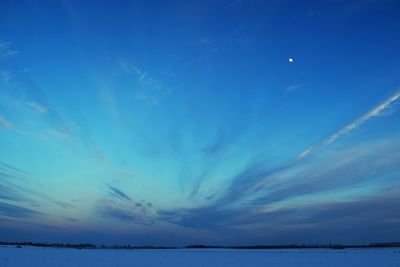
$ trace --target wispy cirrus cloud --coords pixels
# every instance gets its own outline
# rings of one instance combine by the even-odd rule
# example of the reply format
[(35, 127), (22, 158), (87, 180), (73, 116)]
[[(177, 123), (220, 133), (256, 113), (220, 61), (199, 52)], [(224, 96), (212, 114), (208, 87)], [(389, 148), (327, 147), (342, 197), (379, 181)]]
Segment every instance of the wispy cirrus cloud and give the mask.
[[(273, 180), (267, 181), (263, 188), (261, 194), (253, 203), (264, 205), (284, 201), (293, 201), (303, 196), (310, 196), (313, 201), (313, 195), (323, 193), (328, 191), (342, 193), (347, 189), (352, 188), (359, 188), (361, 196), (364, 192), (368, 192), (368, 185), (378, 181), (382, 184), (389, 183), (393, 183), (393, 180), (400, 172), (396, 170), (400, 163), (400, 142), (396, 139), (363, 143), (359, 145), (329, 152), (311, 162), (297, 170), (289, 169), (276, 174)], [(358, 197), (356, 191), (352, 192), (353, 197)]]
[(298, 158), (303, 159), (308, 156), (312, 153), (336, 141), (340, 137), (349, 133), (357, 128), (372, 118), (381, 116), (385, 114), (385, 111), (389, 110), (394, 104), (400, 100), (400, 91), (398, 91), (392, 95), (384, 101), (363, 115), (357, 119), (346, 125), (333, 133), (321, 142), (317, 144), (311, 146), (299, 154)]
[(77, 206), (73, 204), (67, 202), (55, 200), (53, 200), (53, 203), (56, 205), (61, 207), (65, 209), (72, 208), (77, 208)]
[(102, 218), (111, 219), (126, 223), (140, 224), (145, 225), (149, 225), (153, 223), (153, 216), (151, 211), (152, 207), (152, 203), (143, 201), (137, 201), (129, 197), (124, 193), (120, 190), (112, 187), (109, 189), (114, 192), (111, 194), (116, 198), (124, 201), (116, 203), (114, 199), (102, 199), (97, 202), (95, 206), (97, 211)]
[(23, 175), (21, 176), (30, 175), (30, 173), (20, 169), (16, 167), (11, 165), (4, 162), (0, 162), (0, 168), (1, 170), (6, 171), (10, 173), (16, 173), (18, 175)]
[(19, 51), (12, 49), (11, 43), (9, 42), (5, 42), (0, 40), (0, 58), (6, 58), (18, 55), (19, 53)]
[[(10, 186), (2, 184), (0, 184), (0, 200), (4, 200), (18, 202), (22, 202), (27, 201), (27, 198), (25, 197), (19, 192)], [(0, 177), (2, 178), (7, 177), (7, 175), (2, 173), (0, 173)]]
[(0, 125), (5, 128), (8, 129), (14, 129), (14, 127), (12, 123), (7, 120), (7, 119), (0, 115)]
[[(390, 239), (400, 234), (398, 226), (399, 215), (397, 211), (397, 207), (399, 202), (399, 187), (392, 189), (388, 189), (381, 191), (378, 195), (357, 199), (353, 199), (338, 201), (331, 200), (290, 206), (286, 206), (276, 209), (271, 209), (264, 211), (259, 210), (229, 219), (233, 223), (235, 231), (246, 230), (247, 235), (259, 235), (263, 233), (264, 237), (273, 242), (289, 242), (294, 239), (310, 243), (310, 239), (322, 243), (329, 239), (332, 242), (347, 243), (358, 242), (361, 240), (355, 241), (361, 236), (365, 238), (362, 242), (369, 242), (383, 238)], [(358, 233), (356, 234), (344, 234), (342, 233)]]
[(108, 219), (112, 219), (120, 221), (126, 223), (130, 223), (146, 225), (152, 225), (152, 219), (148, 216), (147, 212), (147, 208), (139, 207), (134, 204), (129, 206), (125, 205), (126, 206), (117, 205), (110, 203), (104, 203), (102, 204), (97, 204), (97, 210), (102, 217)]
[(0, 115), (0, 126), (1, 126), (6, 129), (19, 133), (24, 133), (19, 129), (11, 122), (6, 118), (4, 116)]
[(126, 201), (130, 201), (132, 200), (131, 197), (130, 197), (119, 189), (116, 188), (110, 185), (108, 185), (108, 189), (110, 190), (111, 195), (121, 200)]
[(118, 117), (120, 114), (118, 107), (117, 99), (115, 98), (113, 90), (107, 86), (103, 86), (101, 89), (100, 94), (101, 94), (101, 98), (104, 102), (107, 107), (113, 115)]
[[(22, 105), (30, 108), (36, 112), (43, 115), (43, 119), (50, 125), (53, 130), (49, 131), (48, 134), (60, 138), (76, 140), (68, 124), (57, 110), (58, 107), (54, 107), (51, 102), (48, 101), (45, 91), (31, 78), (27, 68), (14, 64), (11, 70), (4, 71), (0, 73), (4, 82), (10, 82), (11, 78), (15, 85), (16, 90), (13, 90), (13, 97), (15, 97), (15, 101), (20, 101)], [(7, 56), (15, 55), (16, 51), (11, 50), (11, 44), (2, 42), (0, 40), (0, 54), (5, 51)], [(3, 116), (0, 125), (10, 128), (10, 124)], [(18, 129), (14, 126), (14, 130), (18, 131)]]
[(73, 140), (73, 136), (69, 130), (67, 129), (52, 129), (48, 131), (48, 134), (52, 136), (56, 137), (60, 139), (71, 140), (71, 141)]
[(117, 171), (116, 171), (114, 175), (115, 176), (113, 180), (115, 182), (127, 180), (131, 180), (132, 179), (135, 177), (135, 173), (127, 169), (121, 169)]
[(44, 214), (31, 209), (18, 206), (10, 204), (0, 202), (0, 215), (17, 218), (23, 218), (37, 216), (44, 215)]
[(47, 212), (43, 209), (46, 204), (53, 204), (65, 209), (72, 208), (77, 208), (77, 206), (66, 201), (61, 201), (53, 198), (46, 193), (44, 193), (39, 189), (38, 184), (31, 182), (35, 180), (31, 173), (22, 170), (4, 162), (0, 162), (0, 219), (3, 219), (2, 216), (8, 217), (21, 218), (25, 219), (29, 217), (47, 216)]
[[(232, 178), (231, 182), (219, 196), (203, 207), (191, 209), (176, 209), (160, 211), (160, 218), (186, 227), (201, 228), (208, 227), (209, 222), (207, 218), (212, 217), (222, 216), (221, 221), (223, 226), (232, 226), (238, 218), (242, 218), (261, 211), (265, 205), (272, 207), (277, 203), (287, 203), (290, 207), (296, 199), (310, 199), (310, 203), (326, 202), (331, 200), (320, 195), (328, 191), (339, 196), (342, 190), (359, 187), (359, 191), (348, 193), (354, 198), (362, 197), (363, 190), (368, 193), (368, 189), (380, 190), (373, 184), (379, 180), (381, 185), (393, 183), (393, 179), (399, 174), (396, 168), (400, 162), (399, 145), (399, 139), (380, 139), (357, 145), (353, 145), (337, 150), (325, 150), (323, 154), (321, 148), (325, 148), (341, 136), (350, 132), (372, 118), (381, 116), (387, 113), (400, 98), (400, 90), (387, 99), (357, 119), (336, 131), (327, 138), (305, 150), (299, 156), (272, 168), (268, 167), (261, 163), (248, 165), (244, 170)], [(311, 154), (316, 155), (311, 162), (303, 160)], [(249, 209), (242, 209), (246, 205)], [(384, 179), (380, 176), (384, 174)]]
[(9, 84), (15, 77), (15, 75), (10, 71), (0, 71), (0, 75), (1, 79), (4, 83)]
[(22, 170), (4, 162), (0, 162), (0, 217), (4, 216), (8, 217), (21, 218), (39, 216), (46, 214), (41, 211), (37, 210), (33, 207), (38, 205), (38, 201), (37, 196), (33, 191), (26, 188), (26, 180), (28, 173)]
[(230, 186), (229, 186), (222, 199), (218, 199), (223, 203), (227, 203), (238, 200), (245, 196), (250, 195), (262, 189), (271, 177), (275, 177), (291, 170), (302, 164), (304, 159), (314, 154), (319, 152), (333, 142), (343, 135), (350, 133), (350, 132), (363, 124), (367, 121), (374, 117), (378, 117), (386, 114), (385, 111), (389, 110), (400, 98), (400, 91), (397, 91), (384, 101), (370, 110), (359, 118), (341, 128), (326, 138), (309, 147), (300, 153), (297, 158), (288, 161), (274, 168), (266, 168), (259, 165), (249, 165), (244, 171), (233, 178)]
[(134, 91), (134, 98), (138, 101), (153, 105), (157, 105), (160, 101), (171, 93), (170, 89), (164, 86), (164, 85), (160, 80), (155, 78), (149, 74), (149, 72), (142, 69), (137, 66), (122, 61), (118, 63), (124, 74), (129, 76), (133, 74), (133, 77), (136, 77), (135, 82), (137, 85)]
[(292, 93), (293, 92), (299, 90), (307, 84), (305, 83), (296, 83), (298, 84), (293, 84), (287, 87), (285, 91), (286, 94)]
[(35, 110), (37, 112), (41, 114), (47, 113), (47, 108), (44, 106), (34, 101), (30, 102), (28, 102), (27, 105), (31, 108)]
[(384, 115), (384, 112), (390, 108), (394, 103), (400, 99), (400, 91), (398, 91), (383, 102), (362, 116), (344, 127), (340, 129), (331, 135), (326, 141), (326, 145), (327, 145), (333, 142), (338, 138), (343, 135), (348, 133), (355, 129), (368, 120), (374, 117), (376, 117)]
[[(358, 232), (365, 231), (370, 227), (374, 227), (383, 234), (382, 226), (390, 228), (392, 232), (396, 228), (400, 218), (396, 211), (399, 201), (399, 184), (395, 185), (388, 184), (381, 188), (375, 188), (373, 196), (369, 193), (359, 195), (350, 194), (346, 197), (338, 195), (335, 199), (335, 194), (327, 194), (319, 198), (311, 198), (307, 201), (307, 195), (338, 189), (339, 194), (344, 187), (363, 190), (361, 185), (373, 179), (382, 180), (378, 173), (388, 174), (398, 166), (400, 159), (399, 154), (372, 165), (365, 164), (374, 153), (365, 149), (368, 154), (354, 155), (353, 159), (347, 160), (326, 172), (324, 163), (317, 168), (310, 168), (299, 176), (293, 175), (295, 182), (284, 180), (270, 188), (270, 193), (266, 193), (263, 198), (259, 198), (256, 203), (251, 203), (246, 205), (230, 206), (225, 202), (218, 201), (212, 205), (203, 207), (162, 210), (158, 210), (158, 219), (192, 229), (206, 229), (214, 232), (225, 231), (234, 231), (236, 235), (242, 231), (247, 234), (256, 235), (262, 234), (264, 238), (271, 238), (282, 243), (281, 234), (290, 241), (292, 235), (298, 235), (310, 242), (307, 236), (312, 232), (325, 230), (333, 233), (343, 229), (344, 225)], [(390, 147), (393, 143), (386, 143), (373, 160), (379, 160), (380, 154)], [(398, 151), (398, 147), (393, 147), (392, 151)], [(300, 196), (306, 196), (302, 199), (294, 199)], [(333, 163), (338, 158), (332, 158)], [(398, 177), (393, 172), (392, 177)], [(343, 225), (337, 225), (339, 220)], [(292, 202), (278, 203), (293, 200)]]

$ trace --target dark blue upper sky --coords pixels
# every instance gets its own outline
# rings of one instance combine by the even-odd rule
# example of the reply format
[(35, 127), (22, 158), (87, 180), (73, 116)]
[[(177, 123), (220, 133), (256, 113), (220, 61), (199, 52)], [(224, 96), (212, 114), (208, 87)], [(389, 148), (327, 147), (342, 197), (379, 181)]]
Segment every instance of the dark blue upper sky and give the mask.
[(2, 0), (0, 8), (0, 239), (63, 242), (85, 242), (177, 245), (191, 243), (236, 244), (340, 242), (347, 243), (400, 241), (400, 136), (400, 2), (393, 0), (345, 1), (340, 0), (320, 1), (13, 1)]

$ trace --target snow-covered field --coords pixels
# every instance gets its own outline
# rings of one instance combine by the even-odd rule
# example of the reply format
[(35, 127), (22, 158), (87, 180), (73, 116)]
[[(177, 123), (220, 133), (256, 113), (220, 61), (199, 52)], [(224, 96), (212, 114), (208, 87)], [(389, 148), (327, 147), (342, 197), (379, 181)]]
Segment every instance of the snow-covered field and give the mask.
[(73, 249), (39, 248), (29, 247), (17, 248), (9, 246), (0, 246), (0, 267), (17, 266), (29, 267), (42, 266), (54, 266), (58, 267), (71, 266), (77, 267), (82, 266), (88, 267), (113, 266), (125, 266), (134, 267), (139, 266), (154, 267), (158, 266), (167, 267), (173, 266), (192, 267), (205, 266), (209, 267), (216, 266), (257, 266), (270, 267), (277, 266), (281, 267), (292, 266), (321, 266), (325, 267), (334, 266), (347, 267), (345, 266), (360, 267), (378, 266), (383, 267), (400, 267), (400, 249), (352, 249), (340, 250), (318, 249), (289, 250), (285, 249), (273, 250), (244, 250), (208, 249), (152, 250), (127, 250), (97, 249)]

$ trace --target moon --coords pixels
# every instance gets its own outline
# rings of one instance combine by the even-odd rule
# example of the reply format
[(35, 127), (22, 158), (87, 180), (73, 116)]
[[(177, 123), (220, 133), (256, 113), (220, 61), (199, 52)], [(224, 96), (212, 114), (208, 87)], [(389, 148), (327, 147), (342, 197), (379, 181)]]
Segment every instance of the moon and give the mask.
[(293, 58), (288, 58), (288, 61), (291, 63), (293, 63), (294, 59), (293, 61)]

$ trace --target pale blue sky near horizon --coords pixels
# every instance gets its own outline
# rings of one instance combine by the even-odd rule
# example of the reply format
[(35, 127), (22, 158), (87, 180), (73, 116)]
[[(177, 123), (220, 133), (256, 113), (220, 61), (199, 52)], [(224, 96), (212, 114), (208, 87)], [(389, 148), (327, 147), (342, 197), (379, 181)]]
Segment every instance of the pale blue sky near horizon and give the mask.
[(400, 123), (400, 15), (400, 4), (396, 1), (149, 1), (21, 1), (0, 2), (0, 233), (1, 239), (14, 241), (85, 242), (175, 245), (193, 243), (236, 244), (341, 242), (346, 243), (388, 242), (400, 240)]

